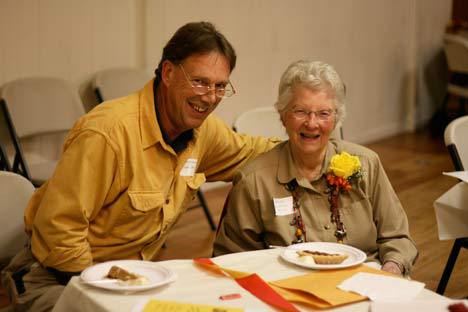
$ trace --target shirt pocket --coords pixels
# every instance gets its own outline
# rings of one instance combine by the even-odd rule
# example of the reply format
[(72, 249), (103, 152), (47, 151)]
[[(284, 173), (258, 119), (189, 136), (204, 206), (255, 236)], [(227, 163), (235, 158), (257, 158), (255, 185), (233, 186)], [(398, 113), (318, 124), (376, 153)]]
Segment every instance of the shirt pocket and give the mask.
[(356, 210), (361, 210), (367, 206), (369, 201), (366, 195), (359, 191), (355, 191), (349, 194), (341, 194), (340, 192), (341, 201), (340, 203), (341, 207), (339, 207), (343, 215), (348, 215), (356, 213)]
[(144, 236), (155, 236), (159, 230), (162, 223), (163, 216), (162, 213), (164, 201), (164, 197), (161, 192), (145, 191), (128, 191), (128, 196), (124, 200), (125, 203), (122, 206), (122, 210), (116, 223), (112, 230), (114, 236), (118, 237), (127, 241), (132, 241), (140, 239)]
[(183, 209), (186, 209), (190, 202), (195, 199), (195, 194), (198, 190), (203, 184), (206, 180), (205, 175), (202, 173), (197, 173), (193, 175), (195, 176), (183, 177), (185, 181), (187, 186), (186, 193), (184, 197), (182, 205)]
[(164, 198), (163, 194), (159, 192), (143, 191), (132, 191), (127, 193), (129, 195), (132, 208), (140, 212), (145, 213), (156, 209), (161, 208), (164, 202)]
[(206, 180), (205, 175), (202, 173), (197, 173), (193, 175), (195, 176), (188, 177), (184, 177), (185, 180), (189, 189), (190, 189), (193, 191), (197, 191)]

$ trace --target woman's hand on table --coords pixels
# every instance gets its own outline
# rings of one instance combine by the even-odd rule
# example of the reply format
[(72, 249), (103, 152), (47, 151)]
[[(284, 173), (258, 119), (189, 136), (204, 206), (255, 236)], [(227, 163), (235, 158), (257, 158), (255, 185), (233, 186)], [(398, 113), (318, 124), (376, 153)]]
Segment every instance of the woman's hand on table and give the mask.
[(382, 267), (382, 270), (388, 272), (398, 275), (403, 275), (403, 273), (400, 267), (400, 265), (395, 262), (391, 261), (388, 261), (384, 263)]

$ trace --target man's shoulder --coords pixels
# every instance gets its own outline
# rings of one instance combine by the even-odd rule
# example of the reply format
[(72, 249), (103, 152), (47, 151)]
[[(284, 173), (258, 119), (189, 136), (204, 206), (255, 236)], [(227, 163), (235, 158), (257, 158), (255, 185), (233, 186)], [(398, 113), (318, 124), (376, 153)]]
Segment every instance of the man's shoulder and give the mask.
[(93, 129), (100, 132), (110, 133), (116, 130), (116, 128), (125, 128), (126, 125), (134, 124), (138, 124), (139, 114), (139, 109), (138, 94), (131, 94), (131, 95), (121, 98), (104, 102), (104, 103), (98, 105), (88, 113), (79, 119), (74, 128), (74, 130), (78, 130)]

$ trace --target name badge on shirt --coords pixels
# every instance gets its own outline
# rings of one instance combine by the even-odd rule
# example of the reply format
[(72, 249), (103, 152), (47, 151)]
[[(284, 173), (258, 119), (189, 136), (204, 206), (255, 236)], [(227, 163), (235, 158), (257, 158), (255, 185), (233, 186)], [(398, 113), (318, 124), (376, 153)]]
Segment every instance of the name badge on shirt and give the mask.
[(289, 215), (294, 213), (293, 202), (293, 198), (294, 197), (290, 196), (289, 197), (279, 198), (273, 198), (273, 201), (275, 209), (275, 214), (276, 216), (280, 216)]
[(194, 176), (196, 168), (197, 163), (197, 159), (193, 158), (188, 158), (180, 172), (180, 176)]

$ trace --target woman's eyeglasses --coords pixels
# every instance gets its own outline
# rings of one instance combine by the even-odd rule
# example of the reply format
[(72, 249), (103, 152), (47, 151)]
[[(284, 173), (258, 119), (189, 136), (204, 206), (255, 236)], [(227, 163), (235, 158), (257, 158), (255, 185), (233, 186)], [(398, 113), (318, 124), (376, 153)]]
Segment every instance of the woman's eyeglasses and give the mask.
[(312, 115), (316, 115), (314, 116), (321, 121), (329, 121), (336, 112), (336, 109), (327, 109), (315, 111), (307, 110), (299, 108), (295, 108), (291, 110), (290, 110), (292, 114), (295, 119), (300, 120), (310, 119), (311, 114)]

